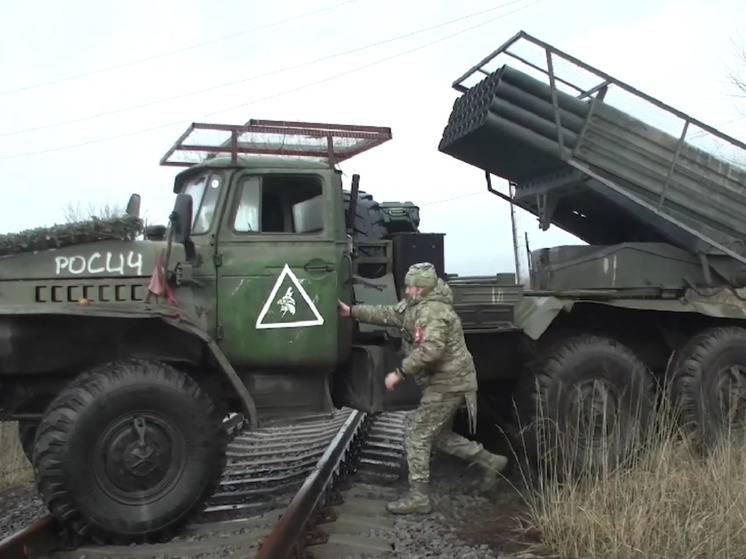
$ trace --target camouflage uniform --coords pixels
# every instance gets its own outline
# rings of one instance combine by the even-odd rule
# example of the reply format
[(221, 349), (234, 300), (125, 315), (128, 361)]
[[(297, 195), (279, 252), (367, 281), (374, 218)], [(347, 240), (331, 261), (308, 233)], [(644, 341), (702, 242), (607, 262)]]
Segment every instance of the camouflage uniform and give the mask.
[(437, 277), (433, 266), (429, 263), (413, 264), (406, 276), (405, 284), (426, 288), (419, 296), (404, 299), (396, 305), (356, 305), (351, 308), (351, 316), (362, 322), (401, 328), (405, 353), (399, 372), (404, 378), (413, 377), (423, 392), (419, 406), (415, 412), (405, 443), (409, 468), (411, 492), (402, 499), (387, 506), (388, 510), (395, 513), (430, 512), (430, 505), (427, 487), (429, 482), (430, 456), (432, 447), (482, 466), (485, 470), (485, 483), (495, 482), (497, 473), (505, 467), (508, 459), (488, 453), (481, 445), (452, 432), (452, 423), (457, 409), (466, 404), (469, 412), (471, 430), (475, 429), (477, 379), (473, 359), (466, 346), (460, 319), (452, 307), (453, 299), (450, 287)]

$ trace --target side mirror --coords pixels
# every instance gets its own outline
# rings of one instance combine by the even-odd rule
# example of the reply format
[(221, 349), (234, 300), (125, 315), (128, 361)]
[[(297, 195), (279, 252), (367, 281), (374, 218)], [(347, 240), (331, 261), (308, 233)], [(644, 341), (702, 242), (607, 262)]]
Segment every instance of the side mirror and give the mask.
[(192, 219), (193, 203), (191, 195), (181, 193), (177, 194), (173, 210), (171, 216), (172, 225), (174, 233), (174, 241), (184, 244), (189, 240), (192, 226)]
[(127, 215), (138, 217), (140, 214), (141, 198), (139, 194), (133, 193), (130, 197), (125, 211)]

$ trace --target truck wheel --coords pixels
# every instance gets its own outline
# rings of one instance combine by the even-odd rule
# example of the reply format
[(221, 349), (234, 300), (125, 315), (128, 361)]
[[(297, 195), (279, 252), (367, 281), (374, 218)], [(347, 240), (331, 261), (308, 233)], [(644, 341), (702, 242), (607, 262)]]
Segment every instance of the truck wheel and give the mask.
[[(373, 196), (363, 191), (358, 191), (358, 198), (356, 206), (356, 213), (354, 223), (354, 240), (369, 241), (376, 241), (385, 238), (388, 232), (384, 223), (379, 204), (374, 200)], [(351, 192), (344, 190), (343, 196), (345, 211), (345, 218), (347, 218), (350, 204)]]
[(521, 427), (525, 427), (524, 442), (528, 454), (537, 461), (552, 467), (559, 467), (560, 474), (598, 471), (602, 468), (613, 467), (632, 456), (645, 435), (653, 417), (655, 406), (654, 380), (648, 368), (630, 349), (611, 339), (593, 335), (581, 335), (559, 343), (541, 363), (540, 369), (526, 380), (518, 393), (523, 396), (517, 402)]
[[(378, 202), (374, 201), (373, 196), (363, 191), (359, 191), (354, 222), (353, 240), (357, 242), (378, 241), (386, 238), (388, 232), (383, 220)], [(366, 278), (378, 278), (385, 272), (385, 265), (379, 264), (363, 264), (358, 266), (359, 275)], [(384, 255), (377, 247), (360, 247), (359, 251), (362, 256), (372, 257)], [(344, 190), (343, 196), (345, 211), (345, 219), (347, 219), (350, 205), (351, 192)]]
[(39, 427), (34, 458), (38, 489), (48, 509), (74, 531), (98, 543), (122, 544), (152, 542), (168, 538), (196, 512), (216, 489), (225, 463), (226, 435), (213, 401), (189, 376), (164, 363), (136, 360), (104, 364), (81, 375), (60, 393), (50, 405)]
[(691, 339), (693, 343), (687, 343), (676, 368), (672, 372), (672, 386), (681, 428), (697, 446), (710, 445), (716, 443), (726, 431), (742, 435), (746, 420), (746, 330), (738, 327), (717, 327), (705, 331)]
[(682, 344), (675, 348), (670, 357), (666, 369), (666, 380), (673, 383), (674, 374), (680, 367), (682, 363), (692, 352), (696, 346), (706, 339), (709, 335), (709, 330), (704, 330), (694, 334)]

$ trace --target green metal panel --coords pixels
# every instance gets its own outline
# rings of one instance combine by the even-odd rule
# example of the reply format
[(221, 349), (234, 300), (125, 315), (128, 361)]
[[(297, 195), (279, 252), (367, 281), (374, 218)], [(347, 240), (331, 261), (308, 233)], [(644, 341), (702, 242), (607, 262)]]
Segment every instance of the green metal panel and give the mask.
[(667, 244), (657, 243), (624, 243), (610, 246), (562, 246), (535, 250), (531, 255), (532, 265), (531, 288), (541, 290), (605, 289), (623, 290), (656, 288), (673, 290), (685, 288), (690, 285), (703, 285), (705, 280), (701, 263), (695, 255)]
[(61, 279), (94, 281), (105, 278), (127, 278), (143, 276), (149, 276), (152, 272), (157, 256), (166, 246), (165, 242), (121, 241), (100, 241), (70, 246), (54, 250), (47, 250), (0, 257), (0, 281), (19, 279), (29, 280), (46, 279)]
[(408, 200), (407, 202), (381, 202), (379, 205), (384, 224), (389, 234), (403, 232), (417, 232), (420, 221), (419, 207)]
[[(360, 282), (353, 284), (354, 298), (355, 304), (381, 305), (393, 305), (397, 303), (400, 298), (397, 293), (393, 273), (387, 273), (377, 278), (365, 278)], [(357, 328), (360, 333), (365, 334), (385, 333), (392, 338), (398, 338), (402, 335), (396, 327), (388, 327), (365, 323), (357, 322)]]
[(338, 351), (338, 322), (336, 310), (340, 261), (335, 224), (336, 208), (330, 190), (329, 173), (321, 172), (314, 174), (323, 188), (324, 231), (305, 233), (236, 232), (232, 228), (234, 212), (240, 193), (235, 187), (249, 177), (260, 179), (265, 192), (268, 177), (280, 175), (282, 171), (258, 170), (235, 174), (233, 181), (234, 191), (226, 203), (216, 252), (218, 256), (217, 307), (219, 346), (236, 368), (252, 367), (317, 366), (331, 365), (336, 362)]
[(593, 166), (605, 176), (619, 182), (652, 204), (658, 204), (664, 191), (663, 205), (664, 209), (676, 212), (694, 222), (704, 224), (721, 233), (724, 237), (737, 238), (746, 235), (746, 223), (743, 218), (746, 213), (746, 172), (691, 145), (683, 144), (679, 150), (679, 140), (606, 104), (594, 102), (587, 128), (576, 150), (576, 158)]
[(517, 302), (523, 294), (523, 286), (513, 282), (509, 285), (498, 283), (497, 277), (492, 278), (476, 279), (469, 278), (457, 279), (450, 280), (448, 283), (452, 290), (455, 304), (511, 304)]

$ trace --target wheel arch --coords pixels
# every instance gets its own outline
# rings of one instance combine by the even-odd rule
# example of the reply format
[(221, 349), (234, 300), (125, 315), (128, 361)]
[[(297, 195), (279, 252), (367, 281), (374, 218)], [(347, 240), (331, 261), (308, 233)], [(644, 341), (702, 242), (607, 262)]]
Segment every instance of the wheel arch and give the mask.
[(549, 296), (545, 297), (526, 297), (535, 301), (521, 302), (521, 307), (516, 308), (516, 323), (537, 348), (548, 347), (569, 336), (587, 333), (598, 333), (624, 344), (634, 351), (657, 376), (664, 373), (672, 357), (673, 352), (695, 334), (708, 328), (731, 325), (746, 326), (746, 314), (740, 317), (717, 304), (691, 303), (681, 299), (669, 300), (616, 299), (608, 300), (586, 300)]
[[(256, 426), (258, 420), (255, 402), (226, 357), (206, 332), (177, 309), (169, 308), (158, 312), (127, 309), (84, 311), (79, 308), (56, 312), (14, 314), (0, 316), (0, 369), (8, 384), (16, 388), (11, 399), (18, 399), (19, 392), (42, 394), (44, 389), (56, 392), (82, 371), (102, 363), (132, 358), (167, 362), (186, 371), (210, 391), (217, 377), (233, 403), (234, 411), (240, 411)], [(3, 408), (8, 409), (8, 403), (4, 402)]]

